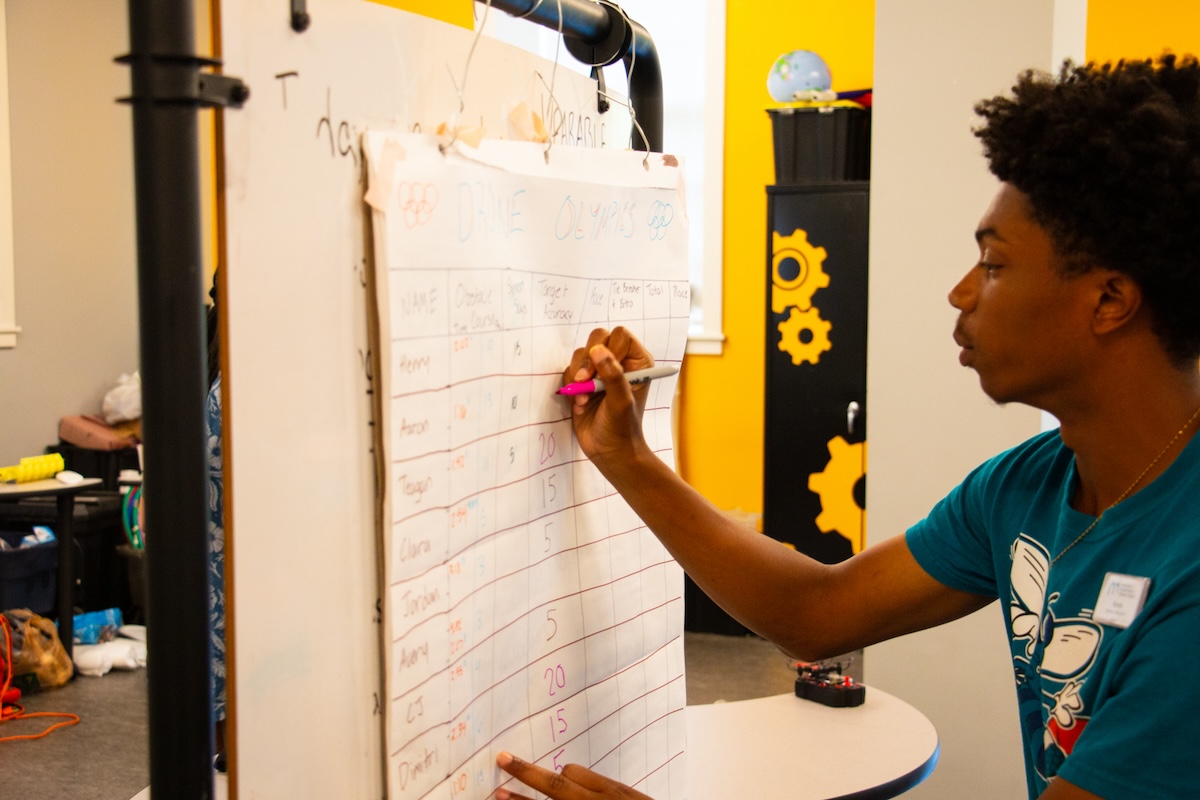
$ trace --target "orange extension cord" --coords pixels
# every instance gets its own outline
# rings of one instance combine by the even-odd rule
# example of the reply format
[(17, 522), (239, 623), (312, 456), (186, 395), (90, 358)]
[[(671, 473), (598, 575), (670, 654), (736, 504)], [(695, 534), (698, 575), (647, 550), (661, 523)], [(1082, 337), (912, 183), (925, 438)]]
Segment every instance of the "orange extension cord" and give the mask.
[[(20, 704), (0, 705), (0, 724), (15, 720), (37, 717), (65, 717), (65, 721), (56, 723), (41, 733), (35, 734), (0, 737), (0, 742), (38, 739), (44, 737), (56, 729), (77, 724), (81, 721), (76, 714), (52, 712), (42, 712), (26, 713)], [(5, 644), (3, 664), (3, 682), (0, 686), (0, 698), (9, 690), (12, 678), (12, 632), (8, 618), (0, 613), (0, 625), (4, 632)]]

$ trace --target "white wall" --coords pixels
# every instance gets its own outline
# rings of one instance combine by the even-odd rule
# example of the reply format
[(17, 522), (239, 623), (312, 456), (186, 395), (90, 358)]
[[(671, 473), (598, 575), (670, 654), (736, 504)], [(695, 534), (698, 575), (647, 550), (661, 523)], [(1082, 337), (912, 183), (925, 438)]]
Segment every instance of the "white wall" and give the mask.
[[(868, 385), (870, 458), (868, 538), (871, 543), (904, 532), (978, 463), (1040, 430), (1040, 414), (1027, 406), (997, 407), (981, 393), (975, 373), (961, 368), (951, 336), (956, 313), (945, 300), (950, 288), (979, 257), (972, 234), (996, 187), (971, 128), (978, 122), (972, 110), (975, 101), (1006, 91), (1023, 68), (1051, 69), (1054, 56), (1082, 52), (1086, 0), (1058, 0), (1058, 33), (1074, 37), (1055, 43), (1056, 3), (1037, 0), (877, 0), (873, 137)], [(950, 625), (870, 648), (865, 659), (865, 681), (907, 700), (927, 714), (937, 727), (943, 753), (935, 775), (912, 793), (912, 797), (981, 800), (1023, 797), (1025, 785), (1011, 664), (999, 606), (995, 605)]]
[(126, 0), (30, 0), (7, 3), (8, 65), (11, 128), (16, 319), (21, 329), (15, 349), (0, 349), (0, 466), (37, 453), (56, 441), (59, 418), (67, 414), (98, 413), (103, 395), (121, 372), (136, 370), (138, 357), (131, 123), (131, 109), (114, 101), (129, 93), (129, 68), (112, 63), (113, 58), (128, 51)]

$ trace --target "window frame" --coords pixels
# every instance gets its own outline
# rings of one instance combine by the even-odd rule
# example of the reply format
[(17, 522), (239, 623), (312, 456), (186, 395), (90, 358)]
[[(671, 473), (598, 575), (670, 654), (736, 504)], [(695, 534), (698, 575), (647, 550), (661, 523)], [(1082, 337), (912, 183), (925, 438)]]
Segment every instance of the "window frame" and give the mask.
[(0, 349), (11, 349), (16, 347), (20, 327), (16, 323), (13, 206), (11, 145), (10, 133), (6, 9), (6, 0), (0, 0)]

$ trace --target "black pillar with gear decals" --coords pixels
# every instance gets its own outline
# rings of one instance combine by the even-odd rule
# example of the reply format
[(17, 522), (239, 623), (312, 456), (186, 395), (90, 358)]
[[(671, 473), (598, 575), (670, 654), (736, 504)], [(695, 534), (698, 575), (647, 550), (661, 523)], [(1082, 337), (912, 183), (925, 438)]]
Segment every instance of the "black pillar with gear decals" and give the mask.
[(869, 183), (865, 182), (836, 182), (768, 187), (763, 532), (823, 562), (834, 564), (861, 550), (865, 525), (865, 437)]
[[(849, 558), (862, 539), (865, 526), (867, 289), (869, 182), (835, 182), (769, 186), (766, 274), (765, 394), (763, 532), (827, 564)], [(749, 631), (723, 611), (688, 579), (685, 585), (685, 630), (743, 636)]]

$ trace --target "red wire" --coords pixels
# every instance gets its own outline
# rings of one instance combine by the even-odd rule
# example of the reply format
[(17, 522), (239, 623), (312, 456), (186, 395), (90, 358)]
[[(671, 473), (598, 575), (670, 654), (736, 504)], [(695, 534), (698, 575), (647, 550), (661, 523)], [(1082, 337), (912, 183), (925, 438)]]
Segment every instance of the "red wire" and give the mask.
[[(4, 737), (0, 737), (0, 742), (37, 739), (45, 736), (56, 729), (77, 724), (81, 721), (76, 714), (53, 712), (42, 712), (26, 713), (23, 707), (18, 704), (11, 704), (0, 712), (0, 724), (15, 720), (37, 717), (66, 717), (66, 721), (56, 723), (39, 734), (19, 735)], [(10, 623), (5, 615), (0, 614), (0, 628), (3, 628), (5, 640), (4, 676), (0, 692), (0, 698), (9, 690), (12, 678), (12, 633)], [(17, 709), (14, 713), (4, 715), (10, 709)]]

